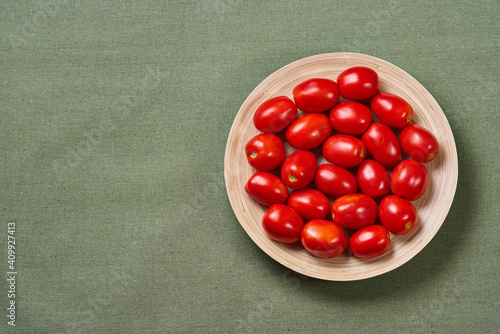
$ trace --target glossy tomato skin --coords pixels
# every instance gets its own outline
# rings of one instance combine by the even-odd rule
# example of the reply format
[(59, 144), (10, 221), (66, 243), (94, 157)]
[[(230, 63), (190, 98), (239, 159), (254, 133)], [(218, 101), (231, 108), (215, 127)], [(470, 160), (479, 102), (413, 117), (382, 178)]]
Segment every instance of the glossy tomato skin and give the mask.
[(245, 147), (245, 151), (248, 163), (257, 170), (264, 171), (269, 171), (281, 165), (286, 157), (286, 153), (283, 142), (277, 135), (263, 133), (255, 136), (248, 141)]
[(330, 109), (339, 101), (340, 95), (338, 86), (335, 81), (323, 78), (313, 78), (300, 83), (293, 90), (293, 94), (295, 103), (298, 108), (306, 112), (322, 112)]
[(290, 124), (286, 131), (286, 138), (290, 145), (295, 148), (301, 150), (312, 149), (321, 145), (327, 137), (328, 138), (332, 133), (332, 128), (328, 118), (325, 114), (317, 113), (308, 113), (310, 114), (305, 114), (296, 119), (293, 123)]
[(396, 128), (403, 128), (413, 119), (413, 110), (410, 104), (402, 98), (393, 94), (386, 92), (380, 92), (372, 98), (370, 104), (373, 112), (380, 122), (381, 122), (388, 126)]
[(287, 127), (297, 116), (298, 112), (297, 107), (291, 99), (285, 96), (279, 96), (270, 99), (262, 103), (257, 109), (253, 118), (253, 123), (258, 130), (265, 133), (273, 133), (281, 131)]
[(371, 68), (358, 66), (359, 67), (352, 67), (345, 70), (337, 76), (337, 82), (339, 86), (340, 93), (342, 97), (348, 100), (363, 100), (368, 99), (375, 95), (379, 90), (380, 86), (377, 73), (373, 70)]
[(353, 136), (347, 135), (335, 135), (326, 139), (322, 147), (322, 154), (327, 161), (339, 167), (348, 168), (354, 167), (360, 164), (364, 159), (366, 155), (366, 146), (363, 141)]
[(331, 207), (330, 201), (328, 199), (323, 193), (317, 190), (308, 188), (301, 188), (303, 189), (294, 190), (289, 196), (287, 201), (287, 205), (299, 213), (305, 222), (315, 219), (324, 219), (329, 212)]
[(412, 159), (422, 163), (426, 163), (431, 161), (435, 158), (439, 151), (439, 144), (437, 139), (428, 129), (416, 124), (409, 124), (401, 131), (400, 140), (401, 145), (406, 154)]
[(301, 241), (304, 248), (314, 255), (321, 258), (332, 258), (338, 256), (344, 251), (348, 244), (347, 238), (343, 230), (336, 225), (329, 221), (319, 219), (315, 219), (308, 222), (304, 227), (301, 234)]
[(268, 237), (276, 241), (284, 243), (294, 243), (300, 240), (301, 233), (304, 226), (304, 223), (299, 214), (289, 207), (283, 204), (272, 204), (262, 218), (262, 226)]
[(367, 159), (360, 164), (357, 171), (357, 179), (359, 188), (362, 193), (367, 195), (373, 198), (378, 198), (384, 196), (388, 194), (390, 190), (390, 177), (388, 172), (384, 166), (372, 159)]
[(374, 223), (378, 216), (378, 207), (374, 199), (364, 194), (349, 194), (338, 198), (334, 201), (331, 209), (332, 213), (332, 221), (340, 227), (357, 230)]
[(304, 188), (314, 180), (317, 167), (317, 158), (311, 151), (300, 150), (302, 151), (297, 151), (289, 155), (282, 164), (281, 173), (281, 179), (286, 186), (293, 189), (297, 189)]
[(386, 228), (380, 225), (370, 225), (358, 231), (350, 238), (349, 245), (352, 254), (359, 258), (371, 258), (379, 256), (385, 253), (389, 249), (391, 241), (390, 240), (390, 236)]
[(395, 167), (391, 175), (391, 191), (396, 195), (405, 198), (410, 201), (414, 201), (420, 198), (425, 192), (428, 182), (428, 174), (424, 165), (416, 161), (409, 159), (401, 162)]
[(379, 218), (385, 228), (390, 232), (396, 235), (404, 235), (411, 231), (414, 227), (417, 221), (417, 211), (411, 202), (401, 197), (394, 195), (390, 195), (383, 198), (379, 206)]
[(348, 101), (337, 104), (331, 111), (329, 115), (330, 124), (331, 124), (334, 130), (342, 134), (352, 135), (356, 136), (361, 135), (365, 132), (372, 121), (373, 117), (372, 113), (368, 107), (360, 103), (351, 101)]
[(355, 193), (357, 190), (358, 184), (355, 176), (347, 170), (343, 168), (329, 164), (322, 164), (317, 169), (314, 181), (315, 187), (320, 191), (326, 195), (333, 198), (342, 196), (348, 194)]
[(365, 144), (368, 151), (374, 160), (387, 167), (393, 166), (400, 162), (402, 158), (402, 150), (398, 139), (393, 130), (386, 125), (379, 122), (373, 122), (368, 128), (361, 138)]
[(257, 172), (251, 176), (245, 185), (245, 191), (258, 202), (264, 205), (269, 206), (273, 204), (280, 203), (280, 204), (285, 203), (288, 197), (288, 190), (280, 178), (268, 172)]

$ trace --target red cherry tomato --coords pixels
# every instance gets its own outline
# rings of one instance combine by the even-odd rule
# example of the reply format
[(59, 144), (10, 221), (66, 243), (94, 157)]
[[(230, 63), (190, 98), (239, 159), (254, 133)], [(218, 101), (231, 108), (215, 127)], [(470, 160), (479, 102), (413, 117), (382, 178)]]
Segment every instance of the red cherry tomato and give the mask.
[(410, 104), (405, 100), (400, 97), (390, 93), (384, 92), (380, 92), (371, 99), (371, 108), (376, 117), (383, 123), (388, 126), (396, 128), (403, 128), (412, 120), (413, 114), (413, 110)]
[(280, 178), (268, 172), (257, 172), (251, 176), (245, 185), (245, 191), (258, 202), (267, 206), (277, 203), (285, 203), (288, 196), (288, 190)]
[(388, 172), (384, 166), (374, 160), (368, 159), (360, 164), (357, 171), (357, 177), (358, 185), (362, 193), (367, 195), (373, 198), (377, 198), (388, 194), (390, 190), (390, 177)]
[(335, 135), (326, 139), (322, 147), (322, 154), (327, 161), (337, 166), (345, 168), (350, 168), (359, 165), (364, 160), (366, 153), (366, 145), (359, 139), (349, 135)]
[(325, 220), (315, 219), (307, 223), (304, 227), (301, 234), (301, 242), (305, 249), (315, 256), (322, 258), (332, 258), (341, 254), (347, 246), (348, 242), (347, 238), (343, 230), (331, 222)]
[(314, 180), (317, 167), (317, 160), (315, 155), (311, 152), (302, 150), (303, 151), (297, 151), (289, 155), (282, 164), (281, 173), (281, 179), (287, 187), (294, 189), (304, 188)]
[(278, 132), (286, 128), (297, 116), (298, 112), (297, 108), (292, 100), (285, 96), (279, 96), (270, 99), (262, 103), (257, 109), (254, 115), (253, 120), (254, 125), (259, 131), (267, 133), (273, 133)]
[(337, 82), (339, 86), (340, 94), (347, 100), (363, 100), (368, 99), (375, 95), (379, 90), (380, 86), (377, 73), (370, 68), (364, 67), (352, 67), (343, 71), (337, 78)]
[(332, 133), (332, 129), (328, 118), (325, 114), (317, 113), (311, 113), (309, 114), (305, 114), (296, 119), (286, 130), (286, 136), (287, 140), (291, 146), (297, 149), (312, 149), (321, 145), (325, 139), (329, 137)]
[(267, 235), (273, 240), (284, 243), (293, 243), (299, 241), (304, 224), (303, 220), (297, 212), (284, 204), (272, 204), (262, 218), (262, 226)]
[(414, 160), (404, 160), (395, 167), (391, 175), (391, 189), (394, 194), (398, 196), (403, 197), (410, 201), (414, 201), (421, 197), (425, 192), (428, 182), (428, 174), (424, 165)]
[(371, 258), (379, 256), (385, 253), (390, 248), (390, 236), (386, 228), (380, 225), (370, 225), (356, 232), (351, 238), (349, 242), (351, 253), (358, 258)]
[(286, 157), (286, 153), (283, 142), (278, 136), (271, 134), (266, 134), (262, 133), (262, 134), (257, 135), (249, 140), (245, 147), (245, 151), (248, 163), (253, 167), (261, 171), (269, 171), (281, 165)]
[(306, 112), (321, 112), (330, 109), (339, 101), (340, 95), (338, 86), (335, 81), (323, 78), (314, 78), (305, 81), (297, 85), (293, 90), (293, 94), (295, 103), (298, 108)]
[(304, 188), (293, 191), (289, 196), (287, 201), (287, 205), (293, 209), (298, 212), (305, 221), (309, 221), (315, 219), (324, 219), (329, 212), (331, 207), (330, 201), (328, 199), (323, 193), (314, 189)]
[(410, 158), (419, 162), (424, 163), (432, 161), (436, 156), (439, 150), (439, 145), (436, 137), (428, 130), (421, 126), (414, 124), (410, 124), (401, 130), (400, 138), (400, 142), (403, 149)]
[(402, 157), (402, 150), (398, 138), (391, 128), (379, 122), (374, 122), (369, 127), (365, 133), (360, 137), (366, 146), (368, 151), (374, 160), (385, 166), (393, 166), (400, 162)]
[(348, 194), (337, 199), (333, 202), (332, 209), (332, 222), (341, 227), (356, 230), (372, 224), (376, 221), (378, 214), (378, 208), (375, 200), (368, 196), (363, 194)]
[(394, 195), (391, 195), (384, 197), (379, 206), (379, 216), (380, 220), (386, 229), (390, 232), (397, 235), (402, 235), (407, 233), (413, 229), (417, 220), (417, 211), (411, 202), (401, 197)]
[(314, 181), (315, 187), (326, 195), (334, 198), (357, 192), (357, 184), (356, 177), (347, 170), (343, 168), (329, 164), (322, 164), (317, 169)]
[(373, 116), (369, 108), (362, 104), (357, 102), (348, 101), (340, 103), (332, 109), (329, 115), (329, 119), (333, 129), (342, 134), (355, 135), (360, 135), (364, 133), (372, 121)]

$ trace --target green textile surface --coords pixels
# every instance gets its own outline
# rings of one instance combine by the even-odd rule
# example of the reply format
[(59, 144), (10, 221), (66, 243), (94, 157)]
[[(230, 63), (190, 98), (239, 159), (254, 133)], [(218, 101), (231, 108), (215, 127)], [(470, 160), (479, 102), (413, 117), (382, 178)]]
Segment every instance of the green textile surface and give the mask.
[[(280, 1), (270, 2), (227, 0), (201, 1), (49, 1), (1, 1), (0, 6), (0, 107), (1, 114), (0, 209), (1, 332), (38, 333), (290, 333), (497, 333), (499, 326), (499, 194), (498, 121), (500, 1), (370, 1)], [(223, 175), (224, 148), (234, 117), (246, 97), (268, 75), (288, 63), (312, 55), (333, 52), (358, 52), (385, 59), (406, 71), (423, 84), (440, 104), (453, 130), (459, 158), (459, 180), (455, 199), (447, 218), (437, 235), (416, 257), (398, 269), (374, 278), (352, 282), (331, 282), (298, 276), (270, 258), (254, 244), (239, 224), (228, 201)], [(10, 222), (16, 222), (15, 299), (9, 297), (7, 235)], [(8, 325), (9, 301), (16, 300), (15, 327)]]

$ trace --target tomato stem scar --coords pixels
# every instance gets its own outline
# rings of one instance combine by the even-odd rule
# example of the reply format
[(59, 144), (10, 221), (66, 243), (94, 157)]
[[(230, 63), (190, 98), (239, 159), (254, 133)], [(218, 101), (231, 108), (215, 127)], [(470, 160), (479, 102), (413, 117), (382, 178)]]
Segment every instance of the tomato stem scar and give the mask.
[(256, 151), (252, 151), (254, 152), (251, 152), (250, 156), (251, 158), (255, 158), (257, 156), (257, 152)]
[(412, 119), (412, 113), (410, 112), (407, 117), (407, 123), (409, 123)]
[(288, 178), (291, 182), (296, 182), (297, 180), (297, 179), (294, 175), (290, 174)]

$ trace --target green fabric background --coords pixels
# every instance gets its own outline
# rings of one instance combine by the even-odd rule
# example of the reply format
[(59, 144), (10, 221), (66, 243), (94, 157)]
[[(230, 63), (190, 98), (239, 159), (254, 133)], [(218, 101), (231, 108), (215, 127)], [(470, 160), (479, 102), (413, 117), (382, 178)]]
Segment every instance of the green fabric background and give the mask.
[[(7, 324), (7, 223), (16, 222), (17, 314), (15, 333), (248, 333), (497, 333), (499, 326), (499, 194), (498, 121), (500, 1), (413, 1), (279, 1), (271, 2), (226, 0), (204, 1), (0, 1), (0, 196), (0, 278), (0, 333), (12, 330)], [(286, 64), (311, 55), (331, 52), (358, 52), (382, 58), (402, 68), (420, 81), (439, 102), (453, 129), (459, 157), (459, 183), (453, 206), (440, 231), (426, 248), (404, 266), (375, 278), (354, 282), (330, 282), (299, 276), (271, 259), (254, 244), (237, 222), (228, 200), (223, 177), (224, 150), (231, 124), (242, 102), (265, 77)]]

